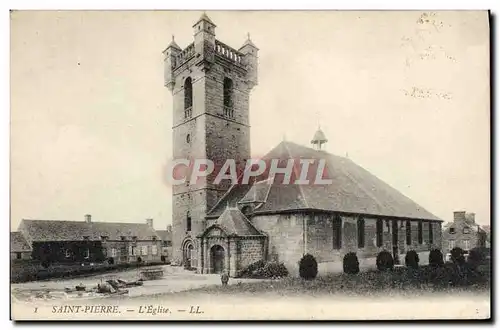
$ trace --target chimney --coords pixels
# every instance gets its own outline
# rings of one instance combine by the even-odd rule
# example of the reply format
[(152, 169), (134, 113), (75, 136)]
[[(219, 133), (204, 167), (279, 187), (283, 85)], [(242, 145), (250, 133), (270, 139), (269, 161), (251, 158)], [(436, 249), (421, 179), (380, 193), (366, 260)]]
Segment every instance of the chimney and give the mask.
[(85, 218), (85, 222), (87, 223), (91, 223), (91, 215), (89, 214), (87, 214), (83, 217)]
[(467, 213), (465, 216), (467, 221), (472, 224), (475, 224), (475, 213)]
[(167, 225), (167, 231), (170, 232), (172, 231), (172, 225)]
[(466, 212), (464, 211), (455, 211), (454, 214), (454, 222), (465, 222), (466, 218)]
[(147, 220), (146, 218), (146, 223), (151, 227), (153, 227), (153, 219), (149, 218)]

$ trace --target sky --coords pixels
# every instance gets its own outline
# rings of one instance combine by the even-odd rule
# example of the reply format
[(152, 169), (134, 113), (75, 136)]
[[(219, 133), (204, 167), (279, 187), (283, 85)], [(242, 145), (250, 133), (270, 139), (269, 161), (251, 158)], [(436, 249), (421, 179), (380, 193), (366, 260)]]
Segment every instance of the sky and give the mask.
[[(216, 25), (216, 38), (238, 50), (248, 34), (259, 49), (259, 84), (250, 95), (251, 155), (263, 155), (284, 139), (308, 146), (319, 124), (329, 140), (325, 147), (328, 152), (348, 157), (445, 221), (452, 221), (453, 211), (462, 210), (476, 213), (476, 222), (490, 224), (490, 141), (489, 30), (487, 12), (396, 12), (344, 11), (284, 12), (256, 11), (226, 12), (206, 12)], [(22, 219), (84, 220), (84, 214), (92, 214), (94, 221), (141, 222), (153, 217), (156, 229), (164, 229), (171, 221), (171, 190), (162, 177), (162, 169), (172, 154), (172, 95), (163, 85), (163, 51), (173, 36), (182, 49), (193, 41), (192, 26), (202, 14), (198, 11), (15, 11), (11, 15), (11, 227), (14, 231)]]

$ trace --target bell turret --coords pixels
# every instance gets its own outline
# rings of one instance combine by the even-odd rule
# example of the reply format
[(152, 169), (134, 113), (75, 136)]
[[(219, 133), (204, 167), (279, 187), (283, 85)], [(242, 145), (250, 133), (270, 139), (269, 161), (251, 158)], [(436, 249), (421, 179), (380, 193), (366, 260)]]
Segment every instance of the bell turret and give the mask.
[(322, 131), (320, 127), (318, 127), (318, 129), (315, 133), (313, 139), (311, 140), (311, 144), (313, 144), (314, 148), (318, 150), (320, 150), (322, 149), (322, 145), (328, 142), (328, 141), (323, 131)]

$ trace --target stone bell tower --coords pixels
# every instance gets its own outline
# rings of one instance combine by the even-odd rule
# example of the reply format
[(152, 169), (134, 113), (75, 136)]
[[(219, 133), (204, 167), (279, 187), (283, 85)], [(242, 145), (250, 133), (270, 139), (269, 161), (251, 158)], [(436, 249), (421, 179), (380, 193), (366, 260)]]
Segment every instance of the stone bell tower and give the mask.
[(214, 162), (216, 171), (204, 180), (173, 186), (173, 215), (172, 219), (173, 241), (173, 260), (182, 262), (185, 267), (196, 268), (200, 257), (197, 237), (205, 228), (205, 217), (207, 213), (230, 187), (230, 180), (224, 180), (219, 184), (214, 184), (216, 172), (228, 159), (235, 159), (238, 171), (242, 171), (250, 153), (249, 98), (251, 89), (257, 84), (258, 50), (249, 37), (238, 51), (216, 39), (216, 26), (204, 12), (194, 25), (194, 41), (183, 49), (173, 40), (164, 51), (164, 67), (165, 85), (173, 94), (173, 159), (208, 159)]

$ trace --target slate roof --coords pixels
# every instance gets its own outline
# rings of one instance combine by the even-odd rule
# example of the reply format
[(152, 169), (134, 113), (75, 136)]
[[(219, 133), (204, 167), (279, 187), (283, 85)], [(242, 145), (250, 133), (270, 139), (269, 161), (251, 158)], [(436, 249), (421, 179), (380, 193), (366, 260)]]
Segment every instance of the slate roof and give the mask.
[[(481, 226), (466, 219), (465, 222), (466, 225), (473, 230), (477, 232), (486, 232)], [(447, 223), (443, 225), (443, 229), (445, 230), (450, 228), (451, 227), (458, 227), (456, 223), (454, 222), (447, 222)]]
[(166, 241), (172, 241), (172, 231), (164, 230), (156, 230), (157, 235), (159, 236), (161, 240)]
[(237, 207), (226, 207), (226, 208), (214, 225), (210, 226), (205, 232), (207, 232), (214, 226), (218, 226), (224, 230), (227, 235), (234, 236), (262, 236), (263, 234), (253, 226), (253, 225)]
[[(384, 182), (349, 159), (306, 147), (287, 141), (283, 141), (261, 159), (269, 164), (271, 159), (280, 159), (279, 167), (285, 167), (288, 160), (293, 158), (295, 166), (291, 178), (292, 183), (300, 176), (300, 166), (299, 159), (312, 159), (317, 160), (310, 167), (308, 178), (313, 183), (316, 173), (313, 169), (318, 167), (319, 160), (325, 159), (325, 167), (322, 178), (332, 180), (331, 184), (320, 185), (316, 184), (301, 185), (297, 184), (283, 184), (283, 175), (276, 175), (274, 183), (270, 186), (266, 201), (253, 213), (275, 213), (302, 210), (317, 210), (392, 217), (443, 221), (406, 196)], [(246, 185), (242, 184), (232, 186), (228, 191), (208, 214), (207, 218), (215, 218), (222, 214), (226, 205), (236, 206), (239, 201), (251, 199), (251, 196), (246, 194), (252, 189), (253, 181)], [(254, 182), (262, 181), (268, 178), (268, 170), (259, 177), (255, 178)]]
[(128, 223), (94, 222), (88, 223), (84, 221), (67, 221), (45, 220), (29, 220), (23, 219), (19, 228), (23, 227), (23, 232), (26, 233), (31, 241), (74, 241), (83, 240), (86, 235), (89, 240), (101, 240), (101, 236), (106, 236), (110, 240), (121, 240), (121, 236), (125, 236), (128, 241), (131, 236), (136, 236), (138, 240), (152, 240), (152, 236), (159, 237), (154, 229), (145, 223)]
[(21, 232), (10, 232), (10, 251), (13, 252), (27, 252), (31, 251), (31, 248)]

